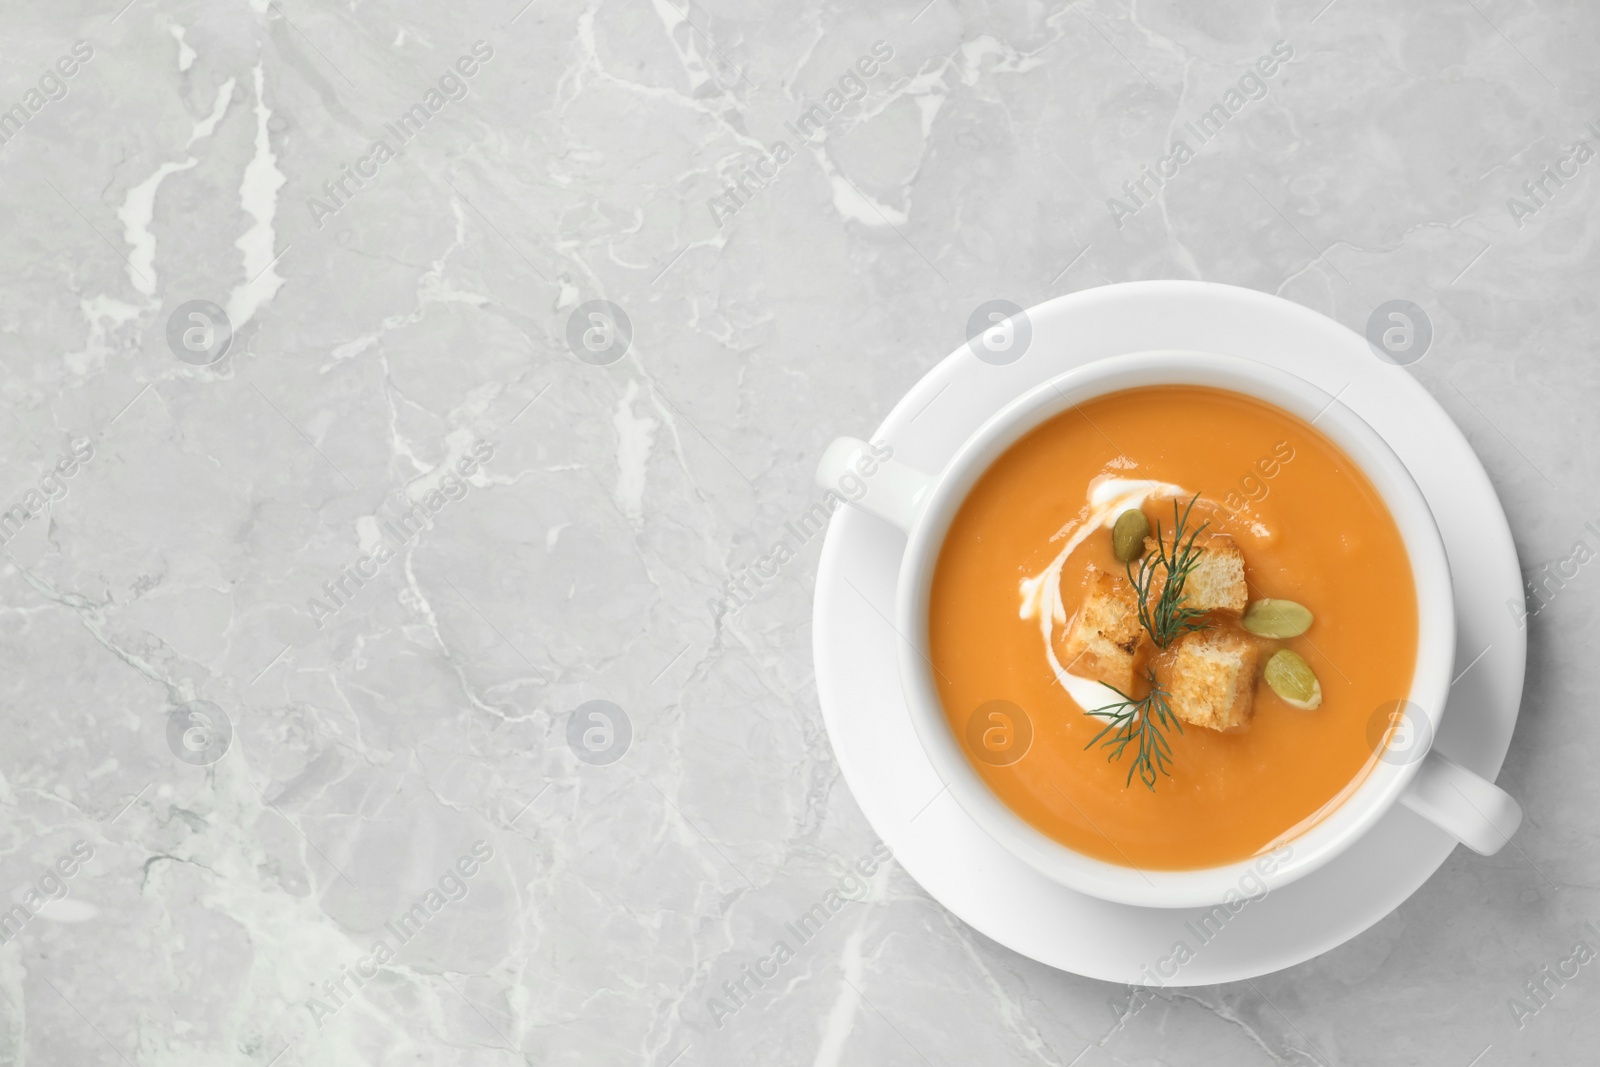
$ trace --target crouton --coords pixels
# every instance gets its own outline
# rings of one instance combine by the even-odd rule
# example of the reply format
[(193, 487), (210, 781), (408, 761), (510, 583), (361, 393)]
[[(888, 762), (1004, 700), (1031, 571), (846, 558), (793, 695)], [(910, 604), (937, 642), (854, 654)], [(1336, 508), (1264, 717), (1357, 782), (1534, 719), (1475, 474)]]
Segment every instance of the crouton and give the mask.
[(1245, 633), (1226, 627), (1214, 627), (1187, 633), (1177, 642), (1166, 682), (1171, 710), (1183, 722), (1211, 729), (1222, 730), (1248, 723), (1252, 715), (1256, 672), (1260, 655), (1257, 643)]
[[(1248, 600), (1248, 589), (1244, 575), (1244, 557), (1235, 540), (1230, 535), (1201, 533), (1193, 542), (1200, 556), (1184, 582), (1184, 605), (1202, 611), (1217, 611), (1239, 616), (1245, 610)], [(1157, 568), (1151, 590), (1152, 601), (1158, 598), (1167, 576), (1164, 569)], [(1157, 547), (1156, 539), (1147, 537), (1145, 541), (1146, 553), (1153, 553)]]
[(1127, 694), (1132, 687), (1137, 649), (1143, 634), (1137, 611), (1137, 600), (1129, 581), (1089, 565), (1084, 585), (1085, 594), (1081, 605), (1068, 627), (1060, 658), (1068, 673), (1098, 680)]

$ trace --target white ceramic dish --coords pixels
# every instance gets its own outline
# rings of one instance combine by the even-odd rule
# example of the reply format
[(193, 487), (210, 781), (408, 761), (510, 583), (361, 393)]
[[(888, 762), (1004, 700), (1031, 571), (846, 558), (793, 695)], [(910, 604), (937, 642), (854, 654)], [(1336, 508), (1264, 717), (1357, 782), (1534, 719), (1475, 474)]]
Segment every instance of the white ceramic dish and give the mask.
[[(1080, 891), (1114, 901), (1153, 907), (1193, 907), (1220, 903), (1253, 870), (1268, 891), (1306, 875), (1346, 849), (1400, 799), (1478, 851), (1491, 855), (1505, 844), (1521, 821), (1520, 807), (1504, 791), (1423, 745), (1377, 760), (1357, 789), (1290, 841), (1290, 848), (1265, 870), (1255, 869), (1256, 859), (1198, 870), (1153, 870), (1113, 864), (1077, 852), (1034, 829), (990, 791), (961, 748), (939, 699), (928, 651), (928, 611), (933, 572), (950, 523), (973, 486), (994, 460), (1039, 424), (1094, 397), (1148, 385), (1205, 385), (1259, 398), (1316, 426), (1356, 462), (1383, 497), (1406, 545), (1417, 593), (1419, 630), (1415, 674), (1403, 707), (1420, 720), (1402, 725), (1402, 737), (1434, 738), (1446, 706), (1454, 647), (1454, 603), (1444, 547), (1424, 497), (1396, 455), (1358, 415), (1307, 380), (1257, 361), (1198, 351), (1130, 353), (1095, 361), (1044, 381), (995, 414), (966, 440), (936, 476), (891, 459), (884, 461), (852, 503), (901, 527), (908, 535), (896, 602), (900, 674), (913, 724), (935, 770), (967, 813), (996, 840), (1047, 876)], [(846, 436), (833, 442), (818, 467), (818, 483), (831, 489), (868, 454), (866, 443)]]
[[(1070, 889), (1005, 848), (955, 800), (919, 741), (896, 668), (895, 593), (905, 536), (879, 519), (842, 508), (830, 526), (818, 578), (814, 640), (823, 713), (844, 773), (865, 813), (907, 871), (947, 907), (988, 936), (1047, 964), (1095, 977), (1148, 984), (1201, 984), (1262, 974), (1323, 952), (1383, 917), (1436, 869), (1455, 841), (1403, 805), (1394, 805), (1342, 853), (1317, 870), (1230, 913), (1225, 931), (1198, 939), (1195, 912), (1114, 903)], [(1230, 353), (1300, 375), (1350, 408), (1382, 436), (1411, 473), (1439, 522), (1454, 571), (1457, 643), (1449, 706), (1434, 747), (1478, 775), (1492, 779), (1503, 759), (1516, 718), (1526, 641), (1508, 604), (1521, 602), (1520, 574), (1502, 512), (1481, 468), (1461, 434), (1408, 372), (1376, 358), (1359, 336), (1303, 307), (1252, 291), (1199, 283), (1159, 282), (1108, 287), (1058, 299), (1029, 312), (1034, 340), (1025, 357), (1002, 367), (980, 361), (963, 346), (905, 396), (874, 437), (894, 445), (895, 458), (916, 469), (941, 470), (986, 420), (1034, 386), (1078, 365), (1109, 356), (1178, 347)], [(1186, 941), (1193, 950), (1174, 963), (1174, 948)]]

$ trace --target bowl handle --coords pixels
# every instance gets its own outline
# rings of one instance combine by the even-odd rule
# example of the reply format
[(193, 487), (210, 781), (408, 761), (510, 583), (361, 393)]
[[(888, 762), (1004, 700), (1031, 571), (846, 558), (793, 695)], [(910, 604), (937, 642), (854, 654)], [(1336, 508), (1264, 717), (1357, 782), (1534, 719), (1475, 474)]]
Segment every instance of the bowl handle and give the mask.
[(1520, 826), (1522, 810), (1517, 800), (1496, 785), (1452, 761), (1434, 749), (1429, 751), (1415, 777), (1399, 801), (1408, 808), (1432, 822), (1480, 854), (1492, 855), (1501, 849)]
[(909, 532), (919, 517), (935, 481), (933, 477), (888, 457), (893, 451), (886, 446), (878, 447), (853, 437), (838, 437), (827, 447), (817, 467), (816, 482), (819, 487), (838, 493), (842, 499)]

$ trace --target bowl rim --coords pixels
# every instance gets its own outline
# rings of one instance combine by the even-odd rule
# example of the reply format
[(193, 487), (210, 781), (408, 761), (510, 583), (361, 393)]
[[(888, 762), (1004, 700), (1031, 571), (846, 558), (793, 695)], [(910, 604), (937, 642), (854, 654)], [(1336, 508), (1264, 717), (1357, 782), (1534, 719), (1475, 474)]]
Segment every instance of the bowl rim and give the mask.
[(909, 535), (896, 591), (900, 676), (915, 731), (935, 770), (963, 810), (1000, 844), (1054, 881), (1103, 899), (1139, 906), (1176, 908), (1210, 906), (1287, 884), (1326, 864), (1378, 822), (1414, 778), (1426, 749), (1410, 753), (1404, 763), (1375, 759), (1364, 768), (1363, 777), (1306, 828), (1261, 853), (1230, 864), (1187, 870), (1147, 870), (1110, 863), (1074, 850), (1034, 828), (993, 793), (968, 760), (949, 725), (933, 679), (928, 654), (928, 602), (935, 565), (951, 520), (976, 482), (998, 456), (1041, 423), (1087, 399), (1148, 385), (1199, 385), (1233, 391), (1258, 399), (1313, 424), (1348, 455), (1380, 495), (1401, 533), (1411, 566), (1418, 611), (1417, 659), (1407, 700), (1427, 717), (1428, 737), (1437, 737), (1448, 691), (1455, 644), (1454, 596), (1443, 541), (1429, 505), (1407, 469), (1381, 435), (1333, 395), (1296, 374), (1236, 355), (1185, 349), (1160, 349), (1110, 356), (1080, 366), (1037, 384), (998, 411), (971, 434), (936, 475)]

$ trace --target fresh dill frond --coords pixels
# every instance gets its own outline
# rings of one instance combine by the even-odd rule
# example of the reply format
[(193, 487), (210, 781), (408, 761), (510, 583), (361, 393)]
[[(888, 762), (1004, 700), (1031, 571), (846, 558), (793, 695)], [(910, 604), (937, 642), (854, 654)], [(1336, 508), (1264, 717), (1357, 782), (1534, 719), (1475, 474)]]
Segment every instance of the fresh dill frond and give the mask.
[(1122, 698), (1121, 702), (1097, 709), (1088, 713), (1107, 721), (1100, 732), (1084, 746), (1086, 750), (1098, 743), (1108, 751), (1108, 761), (1116, 762), (1130, 745), (1136, 746), (1125, 784), (1127, 788), (1136, 773), (1152, 792), (1159, 775), (1170, 775), (1169, 765), (1172, 753), (1165, 733), (1173, 728), (1183, 733), (1182, 722), (1171, 712), (1166, 691), (1159, 684), (1153, 672), (1146, 670), (1150, 689), (1144, 698), (1135, 699), (1111, 687)]
[[(1185, 605), (1185, 586), (1188, 576), (1199, 562), (1203, 552), (1195, 545), (1196, 538), (1210, 524), (1204, 523), (1190, 532), (1186, 528), (1192, 508), (1200, 496), (1197, 492), (1180, 513), (1178, 502), (1174, 499), (1174, 526), (1170, 546), (1163, 536), (1159, 520), (1155, 528), (1155, 547), (1141, 558), (1136, 573), (1132, 561), (1127, 564), (1127, 576), (1137, 595), (1139, 620), (1158, 648), (1165, 649), (1185, 633), (1205, 629), (1204, 612)], [(1159, 570), (1162, 576), (1159, 591), (1154, 590)]]
[[(1200, 561), (1202, 552), (1195, 542), (1208, 523), (1189, 530), (1190, 513), (1199, 496), (1198, 492), (1180, 509), (1178, 501), (1173, 501), (1174, 519), (1170, 540), (1164, 536), (1159, 521), (1155, 525), (1154, 547), (1141, 557), (1136, 570), (1133, 562), (1127, 563), (1127, 577), (1136, 594), (1139, 621), (1158, 649), (1168, 649), (1182, 634), (1207, 628), (1204, 611), (1186, 605), (1185, 582)], [(1182, 723), (1171, 710), (1168, 695), (1151, 668), (1145, 668), (1149, 689), (1144, 697), (1136, 699), (1112, 687), (1122, 701), (1088, 713), (1105, 721), (1105, 725), (1084, 748), (1100, 744), (1114, 763), (1132, 746), (1134, 752), (1124, 786), (1130, 786), (1135, 774), (1152, 792), (1159, 777), (1169, 775), (1172, 752), (1167, 734), (1172, 730), (1183, 733)]]

